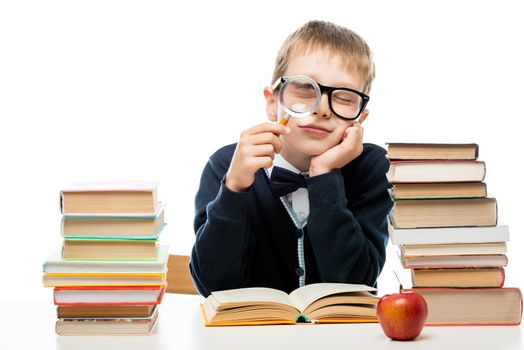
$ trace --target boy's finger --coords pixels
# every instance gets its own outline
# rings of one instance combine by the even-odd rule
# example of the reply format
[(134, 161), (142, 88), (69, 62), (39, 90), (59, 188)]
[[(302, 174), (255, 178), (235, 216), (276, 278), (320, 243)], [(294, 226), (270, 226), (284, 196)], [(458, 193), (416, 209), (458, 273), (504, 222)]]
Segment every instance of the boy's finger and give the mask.
[(249, 134), (256, 134), (266, 132), (270, 132), (277, 135), (285, 135), (290, 133), (290, 128), (286, 126), (276, 123), (264, 123), (255, 126), (249, 129), (248, 130)]
[(274, 150), (274, 146), (270, 144), (264, 144), (260, 145), (257, 145), (252, 147), (251, 152), (252, 156), (256, 157), (267, 156), (273, 159), (275, 154)]
[(267, 132), (265, 133), (251, 136), (253, 137), (254, 144), (267, 144), (272, 145), (275, 153), (279, 153), (282, 146), (281, 141), (278, 136), (273, 133)]

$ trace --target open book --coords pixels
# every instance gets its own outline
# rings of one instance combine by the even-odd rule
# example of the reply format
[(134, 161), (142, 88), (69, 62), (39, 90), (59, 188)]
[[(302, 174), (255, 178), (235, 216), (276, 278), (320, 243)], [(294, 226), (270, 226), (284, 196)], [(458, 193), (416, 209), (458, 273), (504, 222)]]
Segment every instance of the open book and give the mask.
[(267, 324), (294, 324), (300, 322), (327, 323), (334, 323), (377, 322), (376, 308), (379, 298), (369, 292), (377, 290), (366, 285), (331, 283), (318, 283), (304, 286), (297, 289), (288, 295), (284, 291), (268, 288), (246, 288), (213, 292), (202, 305), (202, 310), (206, 326), (262, 325)]

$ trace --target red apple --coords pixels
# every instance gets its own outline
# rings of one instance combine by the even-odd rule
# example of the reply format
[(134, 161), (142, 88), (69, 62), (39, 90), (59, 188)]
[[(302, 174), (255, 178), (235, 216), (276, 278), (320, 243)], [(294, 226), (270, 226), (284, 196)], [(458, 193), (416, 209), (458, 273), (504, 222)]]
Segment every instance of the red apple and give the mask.
[(423, 328), (427, 318), (428, 312), (426, 301), (420, 294), (414, 293), (397, 293), (383, 296), (379, 301), (377, 307), (377, 313), (380, 324), (385, 334), (390, 338), (394, 340), (410, 340), (414, 339), (419, 335)]

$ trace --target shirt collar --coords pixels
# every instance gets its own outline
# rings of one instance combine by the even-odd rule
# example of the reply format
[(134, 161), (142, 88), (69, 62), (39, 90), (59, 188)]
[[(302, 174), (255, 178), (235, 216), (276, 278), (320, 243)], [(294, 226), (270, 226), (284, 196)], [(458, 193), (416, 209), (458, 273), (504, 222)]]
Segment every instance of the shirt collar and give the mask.
[(305, 175), (309, 174), (306, 172), (302, 172), (291, 164), (286, 160), (279, 154), (275, 154), (275, 158), (273, 160), (273, 166), (272, 166), (267, 170), (268, 172), (269, 177), (270, 176), (274, 166), (278, 166), (285, 169), (293, 172), (297, 174), (301, 174)]

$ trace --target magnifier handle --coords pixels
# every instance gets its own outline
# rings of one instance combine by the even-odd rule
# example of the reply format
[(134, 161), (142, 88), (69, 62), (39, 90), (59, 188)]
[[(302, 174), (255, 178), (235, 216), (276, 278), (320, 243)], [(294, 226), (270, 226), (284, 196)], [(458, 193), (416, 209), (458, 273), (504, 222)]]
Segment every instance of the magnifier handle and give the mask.
[(279, 124), (284, 125), (284, 126), (287, 125), (289, 118), (290, 117), (286, 114), (285, 113), (284, 117), (281, 118), (279, 122)]

